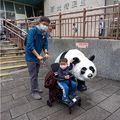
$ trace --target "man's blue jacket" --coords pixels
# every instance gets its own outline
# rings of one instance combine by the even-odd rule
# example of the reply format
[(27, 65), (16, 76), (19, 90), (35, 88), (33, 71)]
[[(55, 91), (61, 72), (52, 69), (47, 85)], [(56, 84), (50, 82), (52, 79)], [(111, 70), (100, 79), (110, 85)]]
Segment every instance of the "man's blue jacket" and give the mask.
[(47, 49), (48, 51), (48, 35), (45, 31), (44, 33), (39, 30), (36, 26), (35, 26), (31, 28), (28, 33), (27, 38), (25, 49), (25, 58), (27, 62), (35, 62), (39, 64), (40, 62), (34, 54), (32, 52), (34, 48), (40, 56), (40, 53), (41, 55), (42, 50)]

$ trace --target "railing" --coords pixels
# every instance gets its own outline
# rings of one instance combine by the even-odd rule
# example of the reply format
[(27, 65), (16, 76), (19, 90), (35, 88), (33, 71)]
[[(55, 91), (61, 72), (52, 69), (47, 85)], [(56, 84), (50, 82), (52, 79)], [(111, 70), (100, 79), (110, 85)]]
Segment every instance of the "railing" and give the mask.
[[(92, 38), (115, 39), (120, 39), (120, 4), (115, 4), (113, 5), (99, 7), (92, 9), (85, 9), (85, 8), (81, 11), (74, 12), (68, 13), (61, 13), (58, 15), (47, 16), (51, 19), (52, 30), (52, 34), (51, 32), (52, 37), (63, 38), (84, 38), (82, 39), (88, 38)], [(25, 29), (28, 31), (30, 27), (37, 24), (39, 17), (32, 17), (32, 18), (17, 20), (16, 19), (16, 23), (22, 28), (20, 29)], [(103, 24), (104, 24), (102, 28), (100, 28), (100, 20), (102, 17)], [(102, 29), (102, 34), (100, 34), (100, 32)]]
[(15, 21), (8, 21), (4, 19), (2, 19), (1, 22), (3, 23), (1, 27), (2, 27), (3, 30), (4, 28), (4, 32), (5, 34), (7, 39), (11, 41), (17, 45), (19, 49), (24, 49), (24, 41), (25, 37), (27, 34), (28, 33), (22, 30), (18, 27), (17, 26), (14, 22)]
[[(115, 39), (120, 39), (120, 4), (115, 4), (113, 5), (105, 6), (92, 9), (85, 9), (85, 8), (81, 11), (74, 12), (68, 13), (61, 13), (58, 15), (47, 16), (50, 18), (52, 27), (52, 31), (51, 36), (57, 38), (80, 38), (84, 39), (86, 38), (90, 38)], [(18, 30), (19, 31), (19, 35), (25, 34), (27, 34), (23, 32), (25, 31), (27, 32), (31, 26), (38, 24), (39, 18), (40, 17), (30, 17), (32, 18), (25, 19), (21, 19), (14, 21), (15, 26), (12, 27), (18, 29), (17, 31), (12, 30), (17, 33)], [(101, 29), (100, 23), (102, 17), (102, 20), (103, 26)], [(14, 27), (17, 25), (19, 27)], [(99, 33), (102, 31), (102, 34)], [(9, 26), (9, 29), (13, 30), (11, 29)], [(10, 22), (9, 23), (10, 25)]]

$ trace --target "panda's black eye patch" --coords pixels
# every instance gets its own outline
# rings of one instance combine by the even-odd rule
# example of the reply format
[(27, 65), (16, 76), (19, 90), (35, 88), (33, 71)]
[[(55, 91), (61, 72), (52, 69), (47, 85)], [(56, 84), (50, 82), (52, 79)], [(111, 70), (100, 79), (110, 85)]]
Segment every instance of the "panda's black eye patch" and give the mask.
[(89, 68), (94, 74), (95, 70), (91, 65)]
[(84, 74), (87, 69), (88, 68), (84, 67), (81, 69), (81, 74)]

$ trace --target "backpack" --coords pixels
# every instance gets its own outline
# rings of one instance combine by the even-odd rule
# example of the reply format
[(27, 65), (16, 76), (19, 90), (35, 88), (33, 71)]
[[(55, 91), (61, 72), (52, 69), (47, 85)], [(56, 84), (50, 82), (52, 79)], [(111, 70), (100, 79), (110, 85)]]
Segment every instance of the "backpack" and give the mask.
[[(38, 38), (37, 37), (37, 28), (35, 28), (34, 30), (35, 34), (34, 32), (35, 36), (34, 34), (34, 39)], [(27, 36), (26, 34), (24, 41), (24, 46), (28, 45), (27, 44)]]
[(54, 73), (51, 69), (50, 72), (49, 70), (45, 77), (44, 86), (46, 88), (53, 89), (55, 86), (57, 82), (55, 78), (54, 79), (55, 75)]

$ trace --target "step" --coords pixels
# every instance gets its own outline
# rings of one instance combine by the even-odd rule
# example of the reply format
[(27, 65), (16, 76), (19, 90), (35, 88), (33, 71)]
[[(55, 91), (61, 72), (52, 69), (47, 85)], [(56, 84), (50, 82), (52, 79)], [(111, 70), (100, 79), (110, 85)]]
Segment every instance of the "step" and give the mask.
[(0, 48), (3, 49), (7, 47), (8, 48), (13, 48), (18, 46), (13, 43), (9, 43), (11, 44), (0, 44)]
[(10, 75), (10, 73), (0, 73), (0, 77), (6, 77)]
[(24, 60), (25, 59), (24, 55), (15, 56), (11, 55), (12, 56), (0, 57), (0, 62), (8, 61), (19, 60)]
[(8, 53), (6, 52), (10, 53), (8, 52), (14, 52), (19, 51), (18, 47), (13, 47), (15, 48), (11, 47), (9, 47), (7, 48), (5, 47), (0, 49), (0, 53)]
[(26, 63), (26, 61), (24, 60), (16, 60), (12, 61), (7, 61), (1, 62), (1, 65), (0, 66), (3, 67), (11, 66), (16, 65), (21, 65)]
[(15, 44), (13, 42), (9, 41), (0, 41), (0, 46), (5, 46), (3, 45), (8, 46), (10, 44)]
[[(27, 76), (28, 78), (28, 69), (25, 68), (25, 69), (18, 70), (14, 71), (7, 73), (9, 72), (3, 73), (2, 74), (1, 72), (0, 77), (4, 79), (5, 78), (10, 78), (10, 77), (15, 75), (16, 79), (17, 77), (20, 78), (23, 74), (24, 71), (24, 76)], [(40, 69), (39, 70), (39, 74), (38, 75), (40, 79), (42, 77), (43, 79), (49, 70), (48, 67), (44, 66), (41, 65)], [(21, 74), (22, 74), (22, 75), (21, 76)]]
[(23, 64), (21, 65), (10, 66), (4, 67), (0, 67), (1, 73), (5, 73), (10, 72), (24, 68), (28, 67), (27, 66), (27, 64)]
[(7, 44), (11, 43), (11, 41), (3, 40), (1, 40), (0, 42), (0, 46), (2, 44)]
[(22, 51), (10, 52), (4, 53), (0, 53), (1, 58), (2, 57), (14, 55), (14, 56), (17, 55), (15, 56), (22, 55), (25, 53), (24, 50)]

